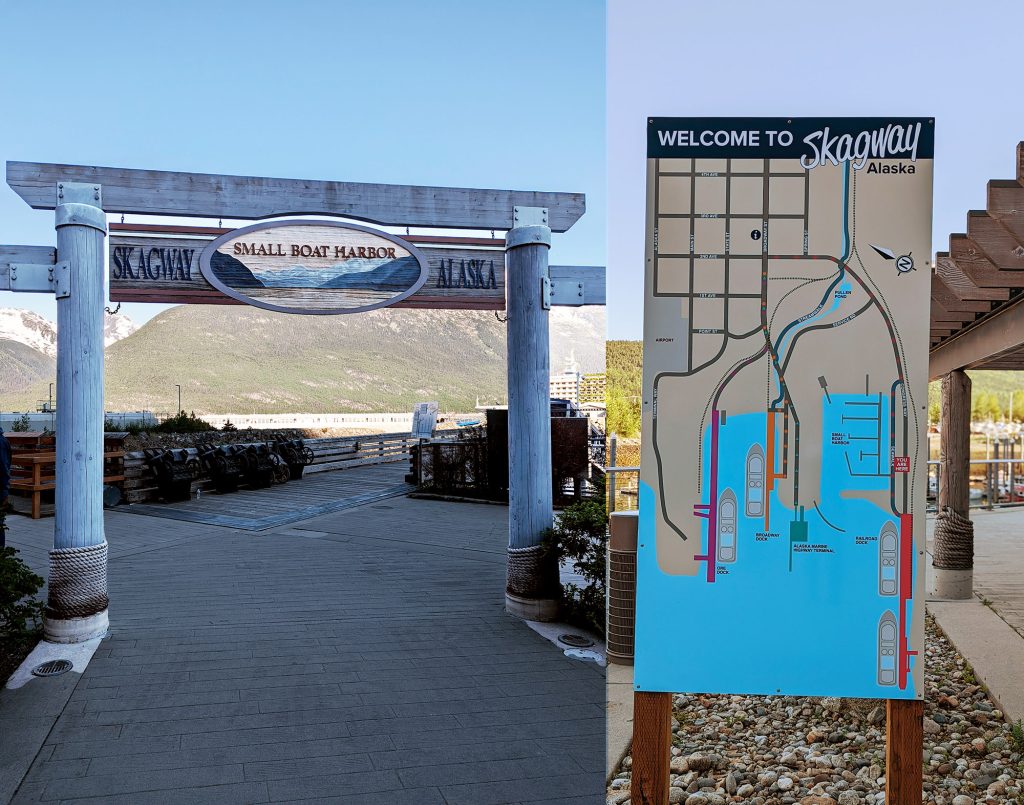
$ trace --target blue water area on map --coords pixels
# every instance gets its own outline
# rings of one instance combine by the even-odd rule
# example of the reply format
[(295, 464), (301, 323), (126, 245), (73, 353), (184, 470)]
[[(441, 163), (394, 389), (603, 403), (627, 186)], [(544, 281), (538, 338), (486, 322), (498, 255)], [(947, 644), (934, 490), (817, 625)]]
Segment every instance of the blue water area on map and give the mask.
[[(799, 517), (791, 500), (781, 500), (777, 490), (770, 494), (770, 530), (765, 533), (763, 517), (748, 517), (745, 512), (746, 455), (754, 443), (766, 449), (766, 414), (729, 415), (719, 431), (719, 496), (731, 489), (737, 500), (737, 541), (735, 562), (717, 564), (715, 583), (708, 583), (703, 561), (696, 576), (667, 575), (658, 567), (654, 541), (654, 493), (647, 484), (641, 483), (636, 636), (636, 686), (641, 690), (912, 698), (914, 694), (911, 676), (906, 690), (879, 684), (879, 624), (887, 610), (898, 618), (898, 595), (882, 596), (879, 591), (879, 533), (887, 522), (898, 528), (899, 521), (889, 508), (889, 397), (876, 395), (832, 395), (831, 404), (823, 397), (822, 476), (819, 499), (802, 499), (808, 540), (791, 549), (790, 523)], [(707, 546), (707, 520), (700, 533), (689, 534), (686, 550), (703, 555)], [(702, 503), (709, 503), (707, 476), (711, 434), (705, 434)], [(776, 446), (775, 471), (781, 471), (781, 443)], [(802, 478), (801, 497), (808, 497), (810, 485)], [(874, 491), (876, 503), (855, 495)], [(801, 444), (814, 445), (818, 440), (806, 436)]]

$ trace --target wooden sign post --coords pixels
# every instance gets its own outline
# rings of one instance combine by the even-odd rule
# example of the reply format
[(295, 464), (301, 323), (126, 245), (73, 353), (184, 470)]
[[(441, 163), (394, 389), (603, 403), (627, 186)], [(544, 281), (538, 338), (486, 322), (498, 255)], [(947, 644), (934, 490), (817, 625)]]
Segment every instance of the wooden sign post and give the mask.
[[(671, 740), (672, 694), (636, 691), (634, 695), (634, 711), (630, 799), (636, 805), (667, 805), (669, 796)], [(923, 790), (923, 702), (918, 700), (887, 700), (886, 729), (886, 805), (921, 805)]]

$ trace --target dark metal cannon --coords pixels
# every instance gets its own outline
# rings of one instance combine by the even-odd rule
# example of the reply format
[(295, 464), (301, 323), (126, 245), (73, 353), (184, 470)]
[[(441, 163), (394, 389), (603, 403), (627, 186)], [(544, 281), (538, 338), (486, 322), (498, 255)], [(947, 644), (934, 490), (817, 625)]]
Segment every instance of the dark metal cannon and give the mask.
[(314, 455), (312, 450), (304, 444), (303, 440), (299, 438), (293, 439), (288, 439), (284, 437), (278, 437), (273, 444), (274, 449), (288, 466), (290, 480), (298, 480), (302, 478), (305, 467), (313, 463)]
[(230, 449), (231, 445), (217, 445), (211, 442), (205, 442), (199, 446), (199, 456), (204, 470), (213, 482), (216, 492), (223, 494), (237, 491), (242, 475), (242, 464)]
[(146, 463), (154, 474), (160, 495), (166, 502), (176, 502), (190, 499), (192, 482), (201, 472), (201, 464), (184, 449), (148, 449), (143, 452)]

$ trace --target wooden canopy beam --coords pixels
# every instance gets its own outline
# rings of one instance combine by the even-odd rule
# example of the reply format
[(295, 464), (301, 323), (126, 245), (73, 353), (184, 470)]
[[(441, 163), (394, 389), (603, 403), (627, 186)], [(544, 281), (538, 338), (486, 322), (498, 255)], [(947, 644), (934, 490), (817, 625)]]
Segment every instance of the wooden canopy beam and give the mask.
[(513, 229), (513, 207), (546, 207), (549, 227), (554, 232), (566, 232), (585, 212), (585, 196), (581, 193), (542, 192), (399, 185), (240, 176), (12, 161), (7, 163), (7, 183), (30, 206), (37, 209), (55, 209), (57, 181), (101, 184), (105, 212), (243, 219), (255, 219), (292, 214), (334, 215), (386, 225), (448, 228)]
[[(976, 368), (988, 359), (1024, 346), (1024, 302), (1016, 302), (993, 314), (981, 324), (957, 333), (931, 349), (929, 364), (929, 379), (934, 380), (956, 369)], [(933, 326), (932, 335), (937, 333)]]
[(990, 216), (1000, 223), (1019, 241), (1024, 242), (1024, 186), (1016, 180), (990, 180), (987, 189), (987, 209)]
[(931, 298), (939, 303), (946, 311), (955, 312), (986, 313), (991, 310), (990, 302), (979, 300), (961, 300), (938, 274), (932, 274), (931, 293)]
[[(1004, 226), (986, 211), (968, 211), (967, 226), (967, 237), (973, 244), (995, 268), (1006, 271), (1024, 270), (1024, 245)], [(963, 236), (953, 234), (950, 238)]]
[(950, 237), (951, 247), (951, 257), (941, 261), (936, 260), (935, 272), (957, 297), (963, 300), (1004, 301), (1009, 298), (1009, 289), (1003, 284), (997, 285), (979, 286), (965, 269), (965, 265), (971, 265), (975, 260), (984, 266), (991, 266), (985, 258), (971, 254), (968, 258), (952, 257), (954, 247), (963, 250), (966, 237), (954, 235)]

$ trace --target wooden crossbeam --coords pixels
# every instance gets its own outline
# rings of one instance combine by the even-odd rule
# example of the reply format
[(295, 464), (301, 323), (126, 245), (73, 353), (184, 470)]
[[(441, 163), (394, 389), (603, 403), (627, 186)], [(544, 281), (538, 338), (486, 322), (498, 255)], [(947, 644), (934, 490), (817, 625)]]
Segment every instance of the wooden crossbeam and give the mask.
[(23, 263), (52, 265), (56, 263), (56, 249), (51, 247), (20, 245), (0, 245), (0, 290), (10, 290), (10, 265)]
[(1024, 242), (1024, 185), (1015, 180), (990, 180), (987, 189), (987, 210), (989, 215), (1000, 223), (1019, 241)]
[[(993, 266), (1001, 270), (1024, 270), (1024, 244), (1017, 238), (1001, 223), (985, 211), (972, 210), (968, 212), (967, 225), (967, 237)], [(964, 237), (958, 234), (950, 237)]]
[(567, 231), (585, 212), (585, 196), (581, 193), (542, 192), (399, 185), (242, 176), (12, 161), (7, 163), (7, 181), (11, 188), (34, 209), (54, 209), (57, 181), (101, 184), (105, 212), (245, 219), (255, 219), (291, 214), (317, 214), (341, 216), (386, 225), (450, 228), (511, 229), (514, 206), (548, 208), (548, 225), (554, 233)]
[[(950, 257), (940, 263), (937, 259), (935, 272), (959, 299), (1002, 301), (1009, 299), (1009, 289), (1004, 285), (980, 287), (963, 268), (976, 260), (989, 266), (988, 261), (975, 250), (973, 244), (967, 240), (966, 236), (954, 235), (950, 238), (951, 248)], [(967, 251), (967, 256), (961, 258), (958, 253)]]
[(991, 305), (988, 301), (961, 300), (938, 274), (932, 274), (931, 298), (937, 302), (948, 311), (955, 312), (988, 313), (991, 309)]
[[(935, 379), (955, 369), (978, 367), (994, 356), (1020, 348), (1024, 341), (1024, 303), (1018, 302), (1006, 306), (983, 322), (957, 334), (931, 349), (929, 359), (929, 379)], [(941, 334), (936, 328), (932, 328), (932, 335)]]

